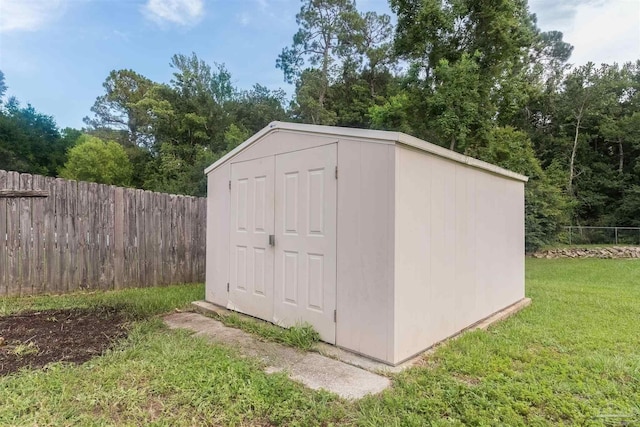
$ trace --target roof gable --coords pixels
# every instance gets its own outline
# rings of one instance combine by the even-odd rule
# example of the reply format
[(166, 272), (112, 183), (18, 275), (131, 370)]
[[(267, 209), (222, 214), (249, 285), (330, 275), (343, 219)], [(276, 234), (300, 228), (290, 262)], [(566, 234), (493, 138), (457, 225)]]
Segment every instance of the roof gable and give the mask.
[(498, 175), (524, 182), (528, 181), (528, 177), (486, 162), (457, 153), (453, 151), (400, 132), (316, 125), (302, 124), (274, 121), (248, 139), (205, 169), (204, 173), (207, 174), (248, 148), (270, 133), (281, 130), (311, 134), (332, 135), (365, 140), (375, 143), (401, 144), (444, 158), (479, 169), (485, 170)]

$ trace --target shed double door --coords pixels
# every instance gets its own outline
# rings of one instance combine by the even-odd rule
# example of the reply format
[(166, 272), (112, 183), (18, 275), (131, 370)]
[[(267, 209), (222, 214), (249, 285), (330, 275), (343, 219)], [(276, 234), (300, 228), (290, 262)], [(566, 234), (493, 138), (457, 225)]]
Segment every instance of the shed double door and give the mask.
[(336, 275), (336, 213), (337, 189), (335, 172), (337, 163), (337, 144), (323, 146), (231, 164), (231, 207), (229, 308), (287, 327), (306, 322), (312, 325), (326, 342), (335, 343)]

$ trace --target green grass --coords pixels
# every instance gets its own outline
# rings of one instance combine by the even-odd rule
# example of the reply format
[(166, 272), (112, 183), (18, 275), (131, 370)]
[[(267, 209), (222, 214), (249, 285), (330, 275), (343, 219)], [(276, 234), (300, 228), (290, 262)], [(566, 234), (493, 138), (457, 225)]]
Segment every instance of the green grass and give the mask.
[(0, 425), (303, 425), (421, 426), (426, 425), (640, 425), (640, 260), (527, 259), (527, 293), (534, 303), (521, 313), (485, 331), (470, 332), (441, 346), (420, 365), (392, 377), (393, 387), (379, 395), (348, 403), (327, 393), (308, 390), (281, 374), (266, 375), (256, 361), (244, 359), (232, 350), (205, 342), (184, 332), (167, 330), (152, 314), (180, 307), (202, 296), (202, 287), (166, 288), (125, 291), (126, 298), (115, 293), (41, 299), (0, 300), (0, 309), (10, 313), (26, 307), (49, 308), (62, 305), (124, 304), (138, 318), (128, 339), (105, 355), (80, 366), (55, 364), (42, 371), (25, 371), (0, 379)]
[(66, 295), (52, 295), (25, 297), (0, 298), (0, 316), (4, 316), (21, 311), (75, 308), (84, 308), (111, 307), (120, 309), (133, 319), (142, 319), (156, 314), (163, 313), (179, 308), (184, 308), (193, 301), (203, 298), (203, 288), (201, 284), (184, 284), (159, 288), (149, 288), (127, 289), (115, 291), (99, 292), (82, 292)]
[(259, 336), (267, 340), (276, 342), (304, 350), (310, 350), (320, 339), (318, 332), (314, 330), (312, 326), (308, 324), (297, 325), (287, 329), (265, 322), (232, 313), (228, 315), (211, 315), (228, 326), (237, 328)]

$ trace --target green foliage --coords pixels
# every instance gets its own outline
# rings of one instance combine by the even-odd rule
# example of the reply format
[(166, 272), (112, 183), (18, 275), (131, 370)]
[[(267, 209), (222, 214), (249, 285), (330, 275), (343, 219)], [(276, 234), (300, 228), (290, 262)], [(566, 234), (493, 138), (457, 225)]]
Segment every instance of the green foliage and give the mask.
[(434, 70), (434, 78), (438, 83), (437, 90), (427, 100), (427, 106), (430, 115), (434, 117), (433, 124), (444, 143), (449, 142), (449, 148), (464, 151), (473, 126), (477, 121), (480, 114), (479, 71), (479, 65), (476, 58), (471, 57), (465, 52), (457, 62), (451, 63), (445, 59), (441, 59)]
[(67, 162), (60, 171), (60, 177), (70, 179), (122, 186), (130, 185), (133, 172), (133, 168), (125, 150), (120, 144), (112, 141), (105, 142), (95, 137), (86, 134), (79, 137), (75, 146), (69, 150)]
[[(292, 113), (296, 119), (306, 123), (329, 125), (335, 125), (337, 118), (337, 113), (326, 108), (324, 104), (324, 98), (327, 95), (324, 88), (325, 84), (320, 70), (310, 69), (304, 71), (296, 85), (296, 93), (295, 102), (292, 106)], [(320, 93), (324, 93), (322, 96), (322, 100), (318, 99)]]
[(57, 170), (66, 162), (66, 149), (71, 146), (73, 141), (70, 137), (76, 135), (77, 130), (65, 129), (61, 135), (53, 118), (38, 112), (29, 104), (25, 107), (21, 107), (19, 102), (14, 98), (10, 98), (4, 104), (0, 104), (0, 169), (52, 176), (56, 176)]
[(419, 137), (428, 138), (428, 134), (420, 132), (424, 122), (436, 129), (436, 139), (432, 141), (463, 152), (468, 143), (481, 142), (485, 139), (487, 130), (494, 126), (494, 122), (501, 112), (520, 107), (525, 98), (513, 106), (513, 94), (520, 93), (529, 59), (527, 52), (534, 40), (533, 26), (524, 0), (502, 0), (491, 2), (480, 2), (468, 0), (391, 0), (391, 8), (398, 16), (395, 43), (397, 53), (409, 60), (412, 66), (409, 76), (413, 83), (407, 90), (413, 94), (406, 108), (414, 113), (412, 127)]
[(308, 324), (295, 325), (289, 328), (283, 328), (273, 324), (232, 313), (228, 315), (214, 316), (225, 324), (257, 335), (270, 341), (278, 342), (286, 345), (304, 350), (310, 350), (320, 339), (318, 332), (314, 330), (312, 326)]
[(149, 164), (146, 172), (147, 178), (145, 182), (145, 188), (155, 191), (176, 194), (184, 194), (198, 196), (206, 196), (207, 190), (204, 169), (217, 160), (223, 154), (213, 152), (206, 147), (198, 145), (193, 146), (175, 145), (168, 143), (162, 143), (159, 149), (159, 154), (153, 162)]
[(85, 123), (94, 128), (112, 128), (126, 131), (127, 139), (118, 141), (124, 145), (146, 145), (150, 144), (146, 111), (138, 105), (153, 85), (150, 80), (132, 70), (112, 70), (103, 84), (106, 93), (98, 97), (91, 109), (94, 114), (94, 118), (84, 117)]
[(371, 118), (371, 124), (374, 129), (391, 130), (404, 132), (410, 134), (412, 133), (412, 129), (409, 123), (407, 108), (409, 101), (407, 94), (402, 93), (388, 99), (384, 104), (372, 106), (369, 110), (369, 114)]
[(535, 154), (530, 140), (526, 134), (513, 128), (495, 128), (490, 131), (486, 145), (470, 148), (467, 153), (478, 158), (529, 177), (529, 181), (525, 186), (525, 251), (533, 252), (543, 246), (555, 241), (562, 225), (567, 222), (568, 203), (567, 199), (553, 180), (542, 168)]
[(224, 140), (226, 144), (226, 150), (231, 151), (251, 136), (246, 129), (242, 129), (234, 124), (231, 124), (225, 132), (224, 136)]

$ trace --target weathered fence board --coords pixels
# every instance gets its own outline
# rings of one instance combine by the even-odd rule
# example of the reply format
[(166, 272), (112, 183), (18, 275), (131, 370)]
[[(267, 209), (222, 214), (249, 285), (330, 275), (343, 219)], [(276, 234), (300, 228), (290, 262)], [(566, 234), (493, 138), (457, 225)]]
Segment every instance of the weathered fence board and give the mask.
[[(7, 246), (6, 242), (7, 236), (7, 199), (0, 198), (0, 266), (3, 266), (0, 269), (0, 295), (7, 294), (7, 268), (8, 264), (7, 255)], [(0, 170), (0, 188), (7, 188), (7, 172), (3, 170)]]
[(203, 281), (205, 268), (205, 249), (206, 199), (157, 193), (92, 183), (80, 182), (0, 170), (0, 296), (71, 292), (83, 289), (115, 289)]

